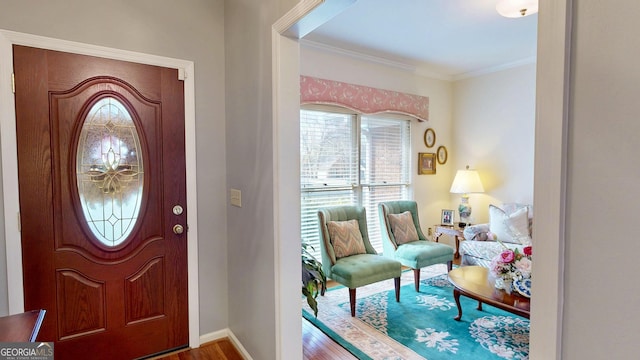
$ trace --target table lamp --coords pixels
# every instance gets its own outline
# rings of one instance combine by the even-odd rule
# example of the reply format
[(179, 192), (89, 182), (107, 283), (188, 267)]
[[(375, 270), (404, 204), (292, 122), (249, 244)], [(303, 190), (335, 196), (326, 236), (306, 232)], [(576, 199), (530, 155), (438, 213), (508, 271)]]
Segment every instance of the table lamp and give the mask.
[(460, 222), (459, 226), (462, 227), (466, 226), (471, 220), (471, 215), (472, 209), (468, 202), (469, 198), (468, 193), (481, 193), (485, 191), (479, 177), (477, 170), (470, 170), (468, 164), (465, 170), (458, 170), (450, 189), (450, 193), (461, 194), (461, 202), (459, 205), (458, 209), (460, 216)]

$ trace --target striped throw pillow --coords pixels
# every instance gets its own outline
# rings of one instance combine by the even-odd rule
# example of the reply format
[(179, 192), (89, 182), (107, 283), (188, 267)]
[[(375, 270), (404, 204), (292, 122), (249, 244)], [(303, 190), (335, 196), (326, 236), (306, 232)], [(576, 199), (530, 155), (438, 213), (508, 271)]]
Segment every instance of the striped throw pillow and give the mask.
[(406, 211), (400, 214), (389, 214), (388, 216), (391, 229), (396, 240), (396, 244), (399, 245), (410, 242), (419, 240), (416, 228), (413, 221), (412, 215), (410, 211)]
[(336, 258), (340, 258), (358, 254), (365, 254), (366, 252), (363, 239), (359, 228), (359, 224), (357, 220), (354, 219), (346, 221), (330, 221), (327, 223), (329, 234), (334, 250)]

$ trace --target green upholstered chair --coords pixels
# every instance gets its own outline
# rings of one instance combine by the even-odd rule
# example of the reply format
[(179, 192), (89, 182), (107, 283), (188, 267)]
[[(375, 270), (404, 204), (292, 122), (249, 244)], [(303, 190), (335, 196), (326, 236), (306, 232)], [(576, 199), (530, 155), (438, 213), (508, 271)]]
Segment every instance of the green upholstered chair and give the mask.
[[(351, 316), (355, 316), (355, 308), (356, 288), (377, 282), (393, 278), (395, 282), (395, 289), (396, 301), (399, 302), (400, 290), (400, 279), (402, 268), (400, 262), (378, 255), (369, 242), (365, 208), (358, 206), (340, 206), (338, 207), (323, 208), (318, 210), (320, 243), (323, 269), (327, 277), (349, 288)], [(330, 238), (329, 222), (343, 222), (356, 219), (358, 223), (359, 231), (363, 241), (365, 253), (341, 257), (337, 257), (334, 247), (334, 239)]]
[[(454, 252), (453, 248), (444, 244), (428, 241), (421, 230), (418, 214), (417, 205), (416, 201), (390, 201), (378, 203), (379, 220), (380, 222), (384, 256), (401, 262), (403, 265), (413, 269), (415, 286), (416, 291), (419, 291), (420, 275), (420, 269), (424, 267), (436, 264), (447, 264), (448, 270), (451, 271)], [(396, 240), (389, 217), (390, 214), (401, 214), (407, 211), (410, 212), (417, 235), (417, 239), (402, 243)]]

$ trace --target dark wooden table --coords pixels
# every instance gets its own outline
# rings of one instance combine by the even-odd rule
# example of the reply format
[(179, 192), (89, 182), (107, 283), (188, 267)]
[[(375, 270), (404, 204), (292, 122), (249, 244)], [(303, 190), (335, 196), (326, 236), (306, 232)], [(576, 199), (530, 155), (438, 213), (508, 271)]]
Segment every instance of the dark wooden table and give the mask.
[(462, 315), (462, 309), (460, 303), (460, 296), (462, 295), (479, 301), (478, 310), (482, 310), (482, 302), (528, 319), (530, 315), (530, 299), (520, 295), (514, 291), (509, 295), (503, 290), (496, 289), (493, 283), (488, 280), (488, 269), (480, 266), (463, 266), (450, 271), (448, 275), (449, 281), (454, 285), (454, 297), (458, 310), (458, 315), (454, 320), (460, 320)]
[(45, 310), (35, 310), (8, 316), (0, 317), (0, 342), (34, 342), (36, 339), (46, 312)]

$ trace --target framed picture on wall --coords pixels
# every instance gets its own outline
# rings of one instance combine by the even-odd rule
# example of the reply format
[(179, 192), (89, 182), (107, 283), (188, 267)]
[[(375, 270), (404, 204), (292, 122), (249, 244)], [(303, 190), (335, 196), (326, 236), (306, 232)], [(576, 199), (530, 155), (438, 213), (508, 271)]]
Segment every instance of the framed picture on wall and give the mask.
[(419, 153), (418, 168), (418, 175), (429, 174), (436, 174), (436, 164), (437, 162), (435, 153)]
[(453, 226), (454, 224), (454, 210), (447, 209), (443, 209), (441, 215), (441, 224), (444, 225)]
[(430, 148), (434, 146), (436, 140), (436, 136), (435, 131), (431, 128), (427, 128), (424, 134), (424, 142), (427, 148)]
[(437, 155), (438, 164), (442, 164), (441, 165), (446, 163), (448, 157), (448, 153), (446, 147), (444, 146), (439, 146), (436, 153)]

